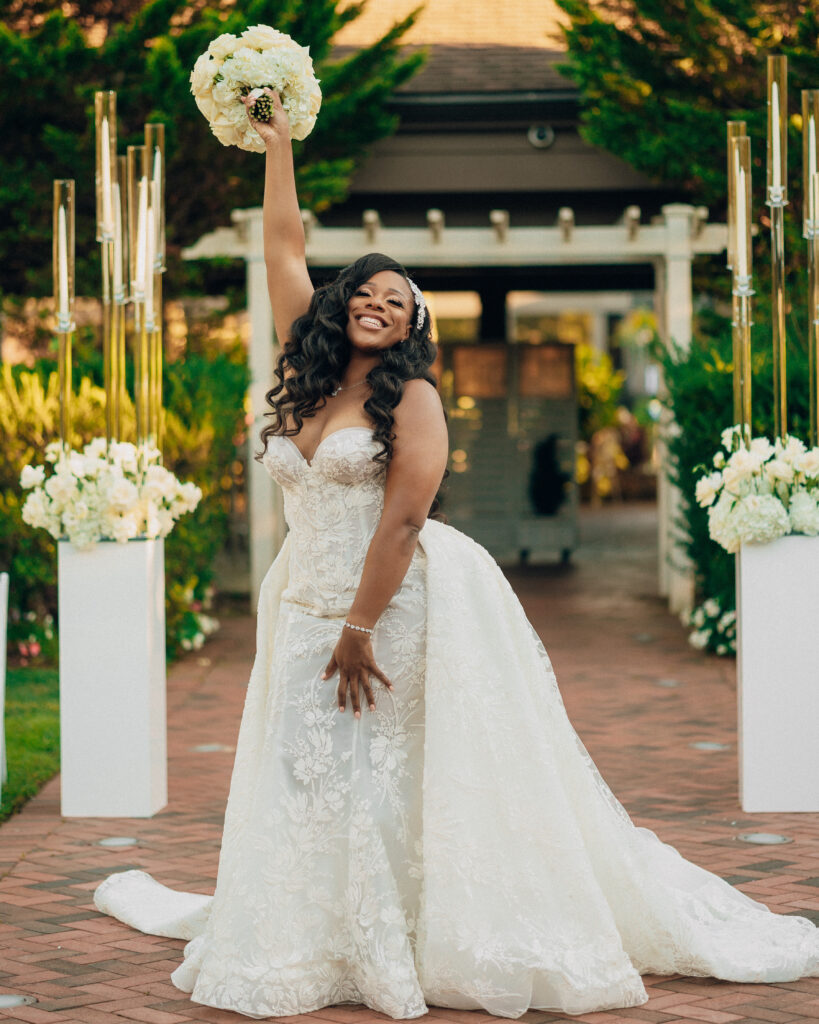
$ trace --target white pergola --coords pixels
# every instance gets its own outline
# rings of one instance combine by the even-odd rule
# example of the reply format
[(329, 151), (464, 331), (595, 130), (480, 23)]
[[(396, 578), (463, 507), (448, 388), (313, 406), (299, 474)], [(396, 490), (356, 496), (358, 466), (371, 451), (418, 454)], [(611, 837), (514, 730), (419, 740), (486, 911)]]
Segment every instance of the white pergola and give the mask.
[[(364, 211), (361, 227), (324, 227), (308, 212), (304, 212), (308, 264), (318, 267), (340, 267), (373, 250), (386, 252), (408, 267), (447, 268), (627, 264), (651, 264), (655, 271), (655, 304), (663, 337), (687, 348), (692, 332), (692, 261), (698, 255), (723, 252), (727, 243), (727, 226), (707, 223), (707, 209), (684, 204), (668, 204), (650, 224), (641, 224), (639, 207), (629, 206), (616, 225), (577, 226), (571, 208), (562, 208), (553, 227), (514, 227), (506, 210), (493, 210), (485, 227), (447, 227), (441, 210), (428, 210), (426, 225), (415, 227), (384, 227), (377, 210)], [(255, 438), (264, 423), (265, 395), (272, 383), (276, 346), (264, 261), (261, 208), (233, 210), (231, 226), (216, 229), (182, 252), (185, 259), (240, 258), (246, 260), (248, 303), (251, 331), (249, 362), (251, 371), (250, 397)], [(262, 580), (284, 537), (281, 495), (262, 466), (251, 458), (248, 472), (251, 594), (254, 601)], [(659, 483), (659, 590), (676, 613), (690, 607), (692, 600), (692, 576), (674, 529), (679, 496), (661, 471)], [(666, 452), (661, 444), (662, 463)]]

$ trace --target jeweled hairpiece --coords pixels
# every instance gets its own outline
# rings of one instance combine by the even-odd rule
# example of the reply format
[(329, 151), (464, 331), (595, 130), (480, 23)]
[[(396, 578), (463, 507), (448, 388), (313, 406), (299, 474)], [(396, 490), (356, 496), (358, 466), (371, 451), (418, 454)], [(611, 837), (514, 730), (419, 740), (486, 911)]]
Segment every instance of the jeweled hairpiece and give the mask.
[(414, 281), (407, 279), (414, 296), (417, 308), (416, 325), (416, 329), (420, 330), (423, 324), (426, 311), (426, 305), (421, 291)]

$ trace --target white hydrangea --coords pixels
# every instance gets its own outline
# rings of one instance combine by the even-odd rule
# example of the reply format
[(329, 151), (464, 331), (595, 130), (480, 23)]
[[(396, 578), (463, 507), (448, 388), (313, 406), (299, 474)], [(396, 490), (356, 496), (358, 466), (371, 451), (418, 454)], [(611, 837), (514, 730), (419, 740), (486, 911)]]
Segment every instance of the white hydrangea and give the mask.
[(802, 474), (809, 479), (813, 479), (819, 476), (819, 448), (814, 448), (803, 453), (799, 453), (793, 460), (793, 467), (797, 472)]
[(278, 92), (289, 121), (291, 138), (302, 141), (312, 130), (321, 105), (321, 93), (308, 48), (300, 46), (289, 36), (269, 26), (257, 25), (246, 29), (240, 38), (227, 32), (211, 42), (206, 53), (198, 57), (190, 74), (191, 91), (198, 107), (209, 122), (213, 133), (224, 145), (234, 145), (249, 151), (264, 152), (264, 142), (250, 123), (241, 97), (249, 89), (268, 87)]
[(45, 468), (42, 466), (35, 467), (30, 465), (25, 465), (21, 473), (20, 484), (23, 489), (29, 489), (43, 484), (45, 477)]
[(688, 639), (689, 644), (699, 650), (705, 649), (711, 636), (711, 629), (704, 629), (695, 631), (689, 634)]
[(710, 617), (713, 618), (719, 615), (720, 611), (720, 606), (718, 601), (713, 598), (709, 598), (704, 602), (702, 607), (705, 614)]
[(794, 493), (791, 499), (789, 510), (790, 521), (793, 532), (810, 536), (819, 535), (819, 505), (817, 501), (818, 491), (809, 492), (803, 487)]

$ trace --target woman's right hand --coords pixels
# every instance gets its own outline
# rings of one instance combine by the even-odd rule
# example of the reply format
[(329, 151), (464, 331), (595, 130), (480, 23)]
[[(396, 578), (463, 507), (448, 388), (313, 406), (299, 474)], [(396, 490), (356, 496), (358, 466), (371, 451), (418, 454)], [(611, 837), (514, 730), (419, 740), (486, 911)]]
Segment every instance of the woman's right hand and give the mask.
[(241, 98), (248, 113), (248, 118), (266, 145), (282, 140), (289, 140), (290, 134), (289, 122), (282, 105), (279, 93), (265, 87), (261, 92), (272, 98), (273, 110), (270, 121), (266, 122), (256, 120), (250, 115), (250, 111), (256, 101), (257, 97), (246, 96)]

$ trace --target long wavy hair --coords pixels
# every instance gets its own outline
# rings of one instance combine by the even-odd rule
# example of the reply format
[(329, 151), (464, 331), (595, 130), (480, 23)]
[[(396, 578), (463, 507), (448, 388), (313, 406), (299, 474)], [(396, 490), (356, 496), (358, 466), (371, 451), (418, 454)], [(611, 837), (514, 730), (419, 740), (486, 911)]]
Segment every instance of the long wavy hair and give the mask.
[[(343, 269), (333, 281), (315, 290), (306, 313), (294, 321), (289, 337), (277, 361), (274, 372), (277, 382), (266, 394), (271, 410), (265, 415), (272, 418), (261, 431), (262, 453), (270, 436), (298, 434), (304, 422), (325, 405), (327, 397), (340, 385), (350, 358), (351, 345), (346, 333), (349, 300), (362, 284), (381, 271), (393, 271), (410, 280), (406, 270), (400, 263), (382, 254), (374, 253), (362, 257)], [(366, 375), (372, 391), (363, 409), (374, 422), (373, 438), (382, 445), (373, 460), (388, 464), (393, 455), (394, 417), (393, 411), (400, 401), (406, 381), (418, 378), (437, 383), (430, 369), (438, 351), (432, 340), (429, 313), (425, 311), (422, 322), (417, 325), (417, 304), (410, 313), (410, 333), (407, 339), (381, 351), (381, 361)], [(429, 514), (435, 514), (438, 498)]]

